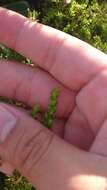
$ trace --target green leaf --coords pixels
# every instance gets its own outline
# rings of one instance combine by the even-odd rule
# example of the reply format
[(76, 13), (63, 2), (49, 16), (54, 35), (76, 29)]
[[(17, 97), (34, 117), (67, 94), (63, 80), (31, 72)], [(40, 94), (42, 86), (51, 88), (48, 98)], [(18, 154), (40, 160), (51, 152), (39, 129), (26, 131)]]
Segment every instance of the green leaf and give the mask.
[(46, 127), (51, 128), (54, 121), (56, 110), (57, 108), (58, 98), (60, 94), (60, 92), (59, 88), (56, 88), (52, 90), (49, 101), (48, 107), (46, 113), (44, 115), (43, 119), (43, 123)]
[(31, 115), (33, 118), (37, 118), (39, 111), (40, 113), (40, 108), (39, 104), (35, 104), (32, 109), (31, 114)]

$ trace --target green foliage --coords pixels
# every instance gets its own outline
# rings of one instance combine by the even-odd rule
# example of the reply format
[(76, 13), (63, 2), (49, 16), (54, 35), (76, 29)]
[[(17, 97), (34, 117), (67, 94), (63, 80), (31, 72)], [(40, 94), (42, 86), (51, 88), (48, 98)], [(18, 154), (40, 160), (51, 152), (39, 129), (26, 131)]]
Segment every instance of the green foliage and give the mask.
[(30, 59), (26, 58), (22, 55), (13, 50), (9, 48), (4, 47), (6, 46), (0, 45), (0, 59), (4, 59), (14, 61), (18, 61), (24, 64), (31, 65), (32, 65), (32, 61)]
[(61, 1), (56, 1), (51, 3), (51, 6), (47, 8), (48, 10), (44, 14), (41, 21), (45, 24), (49, 25), (63, 31), (81, 39), (91, 44), (97, 48), (107, 53), (107, 2), (105, 1), (100, 2), (100, 3), (96, 0), (90, 0), (92, 1), (86, 0), (81, 0), (75, 1), (77, 0), (72, 0), (71, 4), (65, 7)]
[[(107, 4), (106, 0), (72, 0), (70, 4), (66, 6), (63, 4), (63, 0), (42, 0), (38, 1), (38, 6), (36, 10), (30, 11), (30, 8), (28, 4), (24, 1), (16, 0), (18, 1), (10, 0), (0, 0), (0, 4), (8, 6), (11, 9), (18, 11), (34, 20), (38, 19), (40, 22), (48, 25), (68, 33), (81, 39), (91, 44), (97, 48), (107, 53)], [(16, 171), (13, 176), (8, 178), (6, 177), (5, 181), (6, 185), (5, 186), (1, 184), (0, 185), (0, 189), (9, 190), (19, 190), (17, 189), (24, 190), (34, 190), (30, 183), (27, 182), (25, 178), (21, 177), (20, 179), (20, 174)], [(54, 89), (54, 90), (51, 94), (47, 111), (46, 112), (43, 119), (43, 123), (48, 127), (50, 128), (52, 125), (55, 115), (58, 97), (59, 95), (59, 91), (58, 89)], [(9, 60), (15, 60), (21, 62), (25, 64), (31, 64), (31, 61), (16, 52), (1, 45), (0, 46), (0, 58), (3, 58)], [(1, 96), (0, 100), (3, 101), (20, 106), (25, 107), (23, 108), (27, 109), (27, 106), (22, 103), (2, 97)], [(40, 109), (38, 105), (37, 105), (33, 107), (32, 112), (32, 117), (37, 117), (37, 115), (40, 111)], [(7, 4), (11, 2), (13, 4)]]
[(54, 88), (56, 89), (53, 89), (50, 96), (48, 108), (45, 114), (44, 115), (43, 119), (43, 123), (46, 127), (51, 128), (54, 120), (55, 119), (55, 115), (57, 107), (58, 99), (60, 93), (59, 88)]
[(16, 52), (15, 51), (5, 47), (2, 45), (0, 45), (0, 58), (6, 59), (9, 60), (13, 60), (21, 62), (20, 61), (22, 62), (26, 60), (26, 58), (25, 58), (21, 55)]
[(33, 21), (37, 20), (38, 16), (39, 15), (37, 11), (33, 10), (31, 11), (29, 8), (28, 11), (28, 18), (29, 18)]
[(35, 119), (36, 119), (40, 111), (41, 111), (40, 108), (39, 104), (35, 104), (32, 108), (31, 112), (31, 116)]
[(37, 190), (33, 187), (32, 186), (27, 180), (25, 180), (27, 179), (21, 176), (20, 175), (17, 171), (15, 171), (13, 176), (9, 177), (10, 178), (6, 177), (4, 190)]
[[(44, 114), (42, 122), (47, 128), (51, 128), (53, 124), (55, 117), (56, 110), (57, 108), (58, 98), (60, 94), (59, 88), (54, 88), (56, 89), (53, 89), (50, 95), (49, 102), (47, 110)], [(33, 118), (37, 118), (38, 115), (41, 111), (40, 106), (37, 104), (35, 104), (32, 109), (31, 111), (31, 115)]]

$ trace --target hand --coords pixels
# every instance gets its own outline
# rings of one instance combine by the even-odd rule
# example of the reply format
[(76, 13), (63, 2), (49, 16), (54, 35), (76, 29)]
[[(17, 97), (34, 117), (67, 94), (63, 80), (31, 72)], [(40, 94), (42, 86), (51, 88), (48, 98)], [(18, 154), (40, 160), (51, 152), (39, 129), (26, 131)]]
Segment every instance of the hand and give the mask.
[[(2, 26), (0, 32), (0, 42), (9, 47), (14, 49), (25, 56), (30, 58), (35, 64), (37, 63), (39, 67), (35, 69), (22, 64), (1, 60), (0, 69), (0, 95), (20, 100), (31, 106), (38, 102), (42, 106), (43, 113), (47, 106), (49, 96), (52, 89), (57, 86), (60, 86), (61, 92), (59, 100), (55, 123), (54, 122), (53, 131), (65, 140), (67, 143), (62, 140), (49, 131), (43, 128), (41, 123), (32, 119), (26, 113), (1, 103), (1, 112), (0, 119), (5, 123), (4, 119), (6, 116), (5, 110), (8, 110), (12, 115), (12, 120), (15, 127), (4, 141), (2, 134), (1, 154), (3, 159), (8, 163), (19, 169), (24, 175), (28, 177), (30, 181), (40, 189), (76, 189), (89, 189), (88, 183), (93, 185), (89, 188), (92, 189), (97, 190), (96, 178), (99, 177), (99, 183), (104, 184), (107, 176), (106, 171), (107, 160), (105, 158), (92, 154), (80, 151), (68, 143), (70, 143), (80, 148), (88, 150), (88, 149), (99, 154), (106, 154), (106, 146), (107, 142), (103, 140), (103, 136), (106, 135), (106, 103), (107, 105), (106, 96), (106, 88), (107, 56), (103, 53), (78, 39), (64, 33), (43, 25), (29, 21), (24, 17), (8, 10), (0, 8), (0, 26)], [(4, 129), (4, 124), (2, 123), (5, 138), (8, 134), (9, 124), (6, 131)], [(89, 174), (93, 175), (95, 179), (87, 177)], [(13, 115), (15, 116), (15, 120), (13, 120)], [(86, 187), (85, 185), (83, 181), (86, 181)], [(83, 164), (80, 163), (82, 159)], [(92, 142), (93, 144), (91, 149)]]

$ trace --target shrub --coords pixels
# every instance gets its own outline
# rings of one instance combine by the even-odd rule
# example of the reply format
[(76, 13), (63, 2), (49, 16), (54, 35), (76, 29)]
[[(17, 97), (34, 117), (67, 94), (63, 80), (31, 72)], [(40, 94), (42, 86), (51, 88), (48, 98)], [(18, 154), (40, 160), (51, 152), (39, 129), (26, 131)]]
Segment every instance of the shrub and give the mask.
[(81, 0), (75, 1), (77, 0), (72, 0), (71, 4), (67, 5), (69, 6), (64, 6), (62, 2), (58, 1), (52, 2), (51, 6), (47, 6), (46, 13), (44, 10), (44, 14), (40, 21), (43, 23), (49, 25), (63, 31), (68, 33), (85, 41), (91, 44), (97, 48), (107, 53), (107, 5), (106, 1), (99, 2), (96, 0), (90, 0), (92, 1), (86, 0)]

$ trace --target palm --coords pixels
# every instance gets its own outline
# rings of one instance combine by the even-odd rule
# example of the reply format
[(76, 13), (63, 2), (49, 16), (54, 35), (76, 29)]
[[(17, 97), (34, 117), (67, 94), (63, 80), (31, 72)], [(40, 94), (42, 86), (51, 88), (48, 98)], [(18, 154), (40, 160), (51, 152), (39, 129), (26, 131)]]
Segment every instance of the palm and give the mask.
[(58, 106), (56, 123), (54, 125), (53, 130), (66, 140), (82, 148), (87, 149), (89, 148), (106, 117), (107, 107), (107, 90), (106, 86), (107, 80), (107, 68), (106, 63), (107, 58), (105, 54), (91, 47), (87, 44), (75, 38), (48, 27), (30, 22), (25, 18), (15, 13), (9, 12), (1, 8), (0, 13), (0, 24), (2, 27), (0, 30), (0, 42), (14, 49), (20, 53), (31, 59), (34, 63), (38, 63), (39, 67), (38, 69), (33, 69), (27, 66), (10, 62), (0, 61), (4, 64), (0, 64), (0, 95), (1, 95), (17, 99), (23, 101), (32, 107), (36, 102), (41, 104), (43, 111), (47, 108), (48, 100), (51, 91), (55, 86), (60, 86), (61, 90)]
[[(90, 148), (91, 145), (97, 134), (99, 130), (103, 125), (103, 124), (106, 119), (106, 103), (107, 105), (106, 96), (107, 91), (106, 88), (106, 77), (105, 72), (103, 72), (97, 76), (90, 82), (77, 93), (75, 97), (75, 104), (73, 109), (71, 106), (71, 112), (66, 120), (64, 132), (64, 139), (73, 144), (81, 148), (86, 149)], [(104, 131), (105, 133), (107, 132), (105, 131)]]

